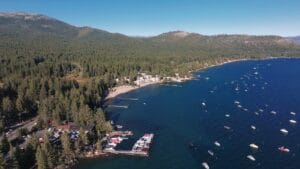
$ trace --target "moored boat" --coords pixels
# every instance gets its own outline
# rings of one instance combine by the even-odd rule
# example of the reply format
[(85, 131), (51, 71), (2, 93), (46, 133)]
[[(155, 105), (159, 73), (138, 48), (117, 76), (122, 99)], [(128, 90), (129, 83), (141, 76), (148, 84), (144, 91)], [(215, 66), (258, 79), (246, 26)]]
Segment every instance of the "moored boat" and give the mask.
[(215, 141), (214, 144), (218, 147), (222, 146), (221, 145), (218, 141)]
[(210, 168), (208, 164), (205, 162), (203, 162), (202, 165), (205, 169), (209, 169)]
[(288, 121), (292, 124), (296, 124), (297, 122), (298, 121), (292, 119)]
[(288, 134), (288, 130), (287, 130), (283, 128), (284, 129), (280, 129), (281, 133), (286, 134)]
[(283, 146), (279, 147), (278, 150), (282, 152), (289, 153), (291, 151), (289, 149)]
[(255, 144), (253, 143), (249, 145), (250, 147), (254, 149), (258, 149), (259, 147)]
[(214, 152), (210, 150), (208, 150), (208, 154), (211, 154), (209, 155), (214, 156)]
[(256, 161), (256, 159), (251, 155), (247, 155), (247, 158), (252, 161)]

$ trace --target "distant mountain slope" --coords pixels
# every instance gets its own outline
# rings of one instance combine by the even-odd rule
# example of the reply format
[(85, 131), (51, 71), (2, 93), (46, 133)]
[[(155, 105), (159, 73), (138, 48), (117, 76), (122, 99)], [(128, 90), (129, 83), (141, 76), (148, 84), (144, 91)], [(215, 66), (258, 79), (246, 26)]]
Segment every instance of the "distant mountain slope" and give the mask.
[(15, 34), (21, 36), (30, 36), (42, 34), (47, 34), (53, 36), (60, 36), (65, 38), (69, 38), (77, 35), (78, 30), (77, 29), (77, 28), (71, 25), (67, 24), (63, 22), (46, 16), (37, 14), (21, 13), (0, 13), (0, 24), (1, 36), (6, 35), (11, 35)]
[(300, 36), (296, 36), (294, 37), (288, 37), (288, 39), (289, 39), (299, 44), (300, 44)]

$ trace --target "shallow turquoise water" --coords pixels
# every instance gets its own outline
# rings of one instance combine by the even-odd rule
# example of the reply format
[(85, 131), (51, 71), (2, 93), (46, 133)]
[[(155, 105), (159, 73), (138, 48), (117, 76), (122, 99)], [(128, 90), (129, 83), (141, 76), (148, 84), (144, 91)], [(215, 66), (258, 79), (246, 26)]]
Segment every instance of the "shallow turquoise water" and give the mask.
[[(291, 118), (300, 122), (300, 59), (276, 59), (274, 60), (252, 61), (242, 61), (212, 68), (194, 74), (197, 79), (179, 84), (173, 83), (169, 86), (163, 85), (154, 85), (142, 88), (120, 96), (113, 100), (113, 104), (129, 105), (128, 109), (107, 108), (112, 119), (117, 123), (134, 132), (133, 139), (137, 139), (147, 132), (155, 133), (154, 141), (148, 158), (134, 157), (110, 157), (102, 159), (82, 160), (77, 169), (94, 169), (98, 168), (113, 169), (196, 169), (203, 168), (201, 162), (207, 162), (211, 169), (300, 169), (300, 124), (292, 125), (288, 122)], [(281, 153), (276, 149), (280, 146), (285, 146), (291, 149), (291, 153)], [(256, 143), (259, 147), (258, 151), (254, 151), (249, 148), (249, 143)], [(237, 107), (233, 102), (237, 99), (247, 111)], [(286, 128), (290, 133), (285, 136), (280, 133), (280, 128)], [(130, 147), (133, 141), (129, 141), (121, 146), (121, 148)], [(250, 154), (255, 157), (256, 161), (250, 161), (245, 157)], [(222, 146), (218, 148), (213, 144), (217, 140)], [(124, 99), (124, 98), (138, 98), (137, 102)], [(207, 151), (212, 150), (215, 156), (210, 156)], [(297, 112), (296, 116), (291, 116), (290, 111)], [(257, 129), (252, 131), (250, 125), (255, 125)], [(225, 130), (224, 125), (229, 126), (232, 130)], [(277, 111), (276, 115), (270, 114), (272, 110)], [(202, 102), (206, 102), (206, 106), (202, 106)], [(231, 117), (224, 117), (228, 113)], [(238, 92), (234, 89), (238, 87)], [(175, 84), (180, 86), (171, 86)]]

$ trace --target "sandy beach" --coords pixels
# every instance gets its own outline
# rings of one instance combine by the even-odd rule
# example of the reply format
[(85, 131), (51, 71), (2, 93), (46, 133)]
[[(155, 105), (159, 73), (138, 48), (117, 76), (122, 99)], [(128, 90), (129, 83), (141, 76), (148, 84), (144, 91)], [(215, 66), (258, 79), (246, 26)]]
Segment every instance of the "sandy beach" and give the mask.
[(138, 86), (128, 85), (123, 85), (111, 88), (109, 91), (109, 93), (105, 99), (108, 100), (117, 96), (121, 94), (123, 94), (136, 89), (149, 85), (154, 84), (162, 83), (162, 81), (158, 81), (156, 82), (152, 82), (144, 83)]
[[(117, 96), (121, 94), (123, 94), (139, 88), (154, 84), (166, 83), (164, 82), (167, 82), (162, 80), (160, 81), (149, 82), (143, 83), (140, 85), (132, 86), (134, 85), (123, 85), (111, 88), (109, 91), (109, 93), (105, 99), (106, 100), (108, 100)], [(189, 80), (193, 79), (191, 78), (193, 77), (188, 77), (186, 78), (180, 78), (176, 81), (172, 81), (170, 82), (175, 82), (179, 83)]]

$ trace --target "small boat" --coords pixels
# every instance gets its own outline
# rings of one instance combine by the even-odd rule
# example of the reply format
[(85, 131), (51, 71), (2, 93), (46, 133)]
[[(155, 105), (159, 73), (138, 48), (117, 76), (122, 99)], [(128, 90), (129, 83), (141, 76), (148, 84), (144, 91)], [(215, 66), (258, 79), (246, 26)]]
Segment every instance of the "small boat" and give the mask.
[(258, 75), (258, 72), (254, 72), (255, 75)]
[(218, 147), (222, 146), (221, 145), (219, 142), (215, 141), (214, 144)]
[(259, 112), (263, 112), (264, 110), (263, 109), (259, 109)]
[(236, 107), (241, 108), (242, 108), (242, 105), (239, 105)]
[(206, 103), (204, 102), (202, 102), (202, 106), (206, 106)]
[(289, 149), (283, 146), (279, 147), (278, 150), (282, 152), (289, 153), (291, 151)]
[(230, 115), (229, 114), (225, 114), (225, 117), (230, 117)]
[(195, 147), (193, 143), (191, 141), (189, 144), (190, 149), (191, 148)]
[(205, 169), (209, 169), (210, 168), (208, 164), (205, 162), (203, 162), (202, 165)]
[(253, 143), (249, 145), (250, 147), (254, 149), (258, 149), (259, 147), (255, 144)]
[(145, 101), (143, 104), (144, 105), (146, 105)]
[(272, 111), (269, 113), (276, 115), (277, 113), (278, 112)]
[(117, 130), (118, 129), (122, 129), (124, 127), (121, 125), (116, 125)]
[(238, 101), (234, 101), (234, 104), (240, 104), (240, 102)]
[(225, 129), (229, 130), (232, 129), (228, 126), (224, 126)]
[(208, 154), (211, 154), (209, 155), (214, 156), (214, 152), (213, 152), (210, 150), (208, 150)]
[(251, 125), (251, 129), (256, 130), (256, 127), (253, 125)]
[(247, 158), (251, 160), (251, 161), (255, 161), (256, 159), (251, 155), (247, 155)]
[(296, 124), (298, 122), (296, 120), (292, 120), (292, 119), (288, 121), (292, 124)]
[(294, 112), (290, 112), (291, 115), (295, 116), (297, 114)]
[(284, 134), (288, 134), (288, 130), (287, 130), (283, 128), (284, 129), (280, 129), (280, 131)]
[(235, 89), (236, 91), (240, 91), (239, 90), (238, 83)]

